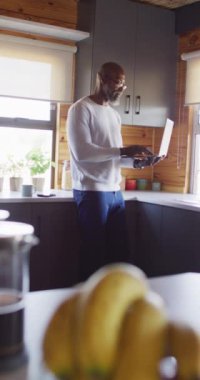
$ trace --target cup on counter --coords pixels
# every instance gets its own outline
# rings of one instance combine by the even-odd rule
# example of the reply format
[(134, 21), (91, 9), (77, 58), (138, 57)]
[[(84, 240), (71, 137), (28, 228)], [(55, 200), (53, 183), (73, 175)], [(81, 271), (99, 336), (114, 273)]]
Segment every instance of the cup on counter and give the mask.
[(22, 196), (25, 197), (32, 197), (34, 190), (34, 186), (31, 184), (22, 184)]
[(137, 189), (140, 190), (147, 190), (148, 184), (148, 180), (144, 178), (141, 178), (137, 179)]
[(131, 179), (127, 178), (125, 184), (125, 190), (136, 190), (136, 179)]
[(161, 191), (161, 183), (158, 181), (153, 181), (152, 184), (152, 191)]

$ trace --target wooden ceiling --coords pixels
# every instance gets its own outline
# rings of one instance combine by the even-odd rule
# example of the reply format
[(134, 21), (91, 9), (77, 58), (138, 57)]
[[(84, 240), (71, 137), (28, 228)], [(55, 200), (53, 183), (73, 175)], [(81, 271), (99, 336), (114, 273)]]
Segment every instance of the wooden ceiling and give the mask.
[(134, 1), (144, 3), (153, 4), (157, 6), (158, 6), (170, 9), (175, 9), (191, 4), (195, 3), (200, 2), (199, 0), (131, 0)]

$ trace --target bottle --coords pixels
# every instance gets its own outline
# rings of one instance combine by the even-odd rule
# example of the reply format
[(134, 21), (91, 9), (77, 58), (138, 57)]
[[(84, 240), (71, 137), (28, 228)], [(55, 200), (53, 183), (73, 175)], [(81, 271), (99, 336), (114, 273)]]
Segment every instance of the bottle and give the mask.
[(63, 163), (62, 174), (61, 189), (64, 190), (71, 190), (72, 188), (71, 176), (70, 167), (70, 160), (64, 160)]

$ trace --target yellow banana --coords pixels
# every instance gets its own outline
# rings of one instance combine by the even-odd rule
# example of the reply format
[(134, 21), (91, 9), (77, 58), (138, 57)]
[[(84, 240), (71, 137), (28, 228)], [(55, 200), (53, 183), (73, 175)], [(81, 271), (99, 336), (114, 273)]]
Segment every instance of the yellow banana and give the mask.
[(123, 318), (126, 310), (130, 303), (142, 297), (147, 293), (148, 287), (145, 274), (138, 268), (130, 264), (123, 264), (119, 263), (104, 267), (92, 275), (87, 281), (83, 287), (83, 291), (79, 301), (79, 323), (77, 333), (77, 341), (76, 352), (77, 364), (81, 372), (87, 376), (107, 376), (112, 372), (117, 346), (118, 336)]
[(118, 344), (118, 352), (116, 358), (116, 362), (115, 371), (113, 376), (113, 380), (160, 380), (159, 362), (165, 356), (168, 319), (161, 297), (150, 291), (145, 298), (138, 300), (131, 305), (125, 316), (122, 324), (120, 336)]
[(55, 312), (52, 317), (48, 325), (44, 335), (43, 342), (43, 356), (44, 362), (49, 369), (57, 376), (62, 379), (71, 379), (74, 374), (75, 369), (74, 364), (74, 339), (76, 328), (76, 322), (77, 318), (76, 313), (76, 307), (78, 299), (80, 295), (80, 291), (75, 292), (61, 304)]
[(196, 380), (200, 378), (200, 334), (195, 329), (190, 326), (186, 324), (175, 322), (171, 322), (169, 325), (169, 347), (170, 355), (174, 357), (177, 361), (177, 380)]

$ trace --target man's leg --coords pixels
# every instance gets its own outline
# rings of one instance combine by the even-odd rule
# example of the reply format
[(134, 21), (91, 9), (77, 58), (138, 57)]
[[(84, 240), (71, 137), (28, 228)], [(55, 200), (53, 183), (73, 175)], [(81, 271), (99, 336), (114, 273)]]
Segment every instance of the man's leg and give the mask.
[(77, 204), (78, 210), (78, 214), (80, 230), (82, 242), (81, 246), (80, 259), (79, 261), (80, 265), (80, 281), (84, 281), (95, 271), (101, 267), (106, 264), (106, 223), (108, 211), (108, 206), (106, 205), (106, 201), (104, 192), (90, 191), (84, 191), (74, 190), (74, 198)]
[(109, 252), (108, 251), (109, 262), (130, 262), (130, 251), (128, 233), (125, 208), (125, 203), (122, 195), (120, 191), (112, 192), (113, 196), (112, 204), (110, 207), (107, 224), (107, 233)]

